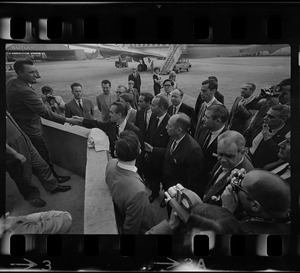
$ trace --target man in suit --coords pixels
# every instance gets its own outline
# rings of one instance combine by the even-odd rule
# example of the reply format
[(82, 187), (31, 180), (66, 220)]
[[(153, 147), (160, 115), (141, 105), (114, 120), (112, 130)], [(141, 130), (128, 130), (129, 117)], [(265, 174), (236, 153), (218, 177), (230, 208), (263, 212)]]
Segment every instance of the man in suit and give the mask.
[(82, 85), (79, 83), (74, 82), (71, 86), (72, 93), (74, 97), (74, 98), (65, 105), (65, 116), (69, 118), (73, 116), (80, 116), (85, 118), (92, 119), (94, 118), (94, 108), (93, 104), (91, 100), (87, 98), (83, 98), (82, 89)]
[(151, 116), (152, 115), (151, 104), (154, 97), (151, 93), (146, 92), (142, 92), (139, 98), (139, 108), (136, 115), (135, 126), (139, 128), (142, 132), (144, 137), (146, 136), (146, 131), (147, 131)]
[(197, 122), (195, 130), (194, 138), (199, 144), (199, 139), (201, 132), (202, 127), (203, 119), (206, 109), (212, 105), (218, 104), (221, 105), (223, 104), (217, 100), (214, 95), (217, 87), (217, 83), (213, 80), (206, 80), (202, 82), (201, 91), (201, 96), (204, 101), (201, 106), (200, 109), (197, 119)]
[(168, 114), (171, 116), (179, 113), (180, 112), (187, 114), (190, 117), (191, 121), (191, 127), (189, 131), (192, 136), (194, 135), (195, 125), (195, 116), (194, 109), (190, 106), (182, 102), (183, 96), (184, 94), (182, 90), (178, 89), (176, 89), (171, 92), (171, 104), (168, 109)]
[(204, 177), (205, 177), (204, 181), (208, 181), (210, 173), (217, 162), (218, 161), (217, 156), (217, 140), (218, 136), (227, 130), (227, 126), (226, 126), (228, 119), (229, 113), (227, 109), (224, 105), (211, 105), (205, 112), (203, 120), (203, 128), (199, 137), (199, 144), (204, 154)]
[(15, 72), (18, 76), (7, 83), (6, 89), (7, 108), (10, 113), (20, 128), (30, 139), (32, 143), (42, 157), (49, 165), (53, 174), (60, 184), (69, 180), (71, 176), (61, 176), (56, 173), (50, 161), (48, 150), (42, 136), (41, 121), (40, 117), (63, 124), (70, 121), (70, 118), (59, 115), (46, 108), (42, 101), (35, 91), (32, 87), (32, 84), (36, 83), (35, 68), (31, 60), (19, 60), (14, 63)]
[(106, 174), (105, 179), (111, 194), (114, 203), (117, 225), (120, 234), (143, 234), (153, 226), (154, 226), (154, 219), (146, 188), (141, 178), (137, 173), (136, 163), (135, 161), (141, 150), (139, 140), (135, 134), (131, 131), (125, 130), (120, 134), (120, 138), (115, 143), (115, 154), (118, 159), (111, 159), (108, 163), (106, 169)]
[(101, 85), (103, 93), (99, 94), (96, 98), (97, 106), (99, 110), (101, 113), (101, 121), (104, 122), (108, 122), (110, 119), (110, 115), (109, 117), (110, 112), (110, 108), (113, 103), (118, 100), (118, 97), (116, 93), (115, 92), (111, 92), (111, 82), (108, 80), (103, 80), (101, 83)]
[(278, 160), (267, 165), (262, 168), (265, 170), (267, 170), (280, 176), (287, 181), (290, 182), (291, 175), (290, 166), (290, 153), (291, 147), (290, 143), (291, 139), (291, 134), (289, 131), (285, 136), (285, 140), (284, 140), (278, 144), (279, 148), (279, 152), (278, 154), (279, 160)]
[(169, 136), (166, 129), (167, 124), (170, 117), (167, 113), (168, 106), (168, 102), (166, 98), (162, 96), (157, 95), (152, 101), (151, 106), (152, 114), (149, 122), (148, 129), (146, 133), (145, 142), (145, 176), (146, 180), (149, 185), (152, 192), (149, 198), (150, 202), (152, 202), (159, 196), (160, 186), (160, 182), (162, 182), (163, 164), (167, 145), (169, 141)]
[(262, 168), (266, 165), (273, 162), (279, 160), (278, 155), (279, 149), (278, 144), (285, 139), (286, 133), (290, 131), (290, 125), (287, 121), (290, 116), (290, 106), (279, 104), (271, 107), (268, 111), (264, 119), (264, 122), (261, 130), (258, 130), (251, 135), (247, 140), (248, 154), (250, 156), (253, 166), (257, 168)]
[(165, 154), (163, 170), (163, 187), (166, 192), (170, 187), (179, 183), (184, 187), (193, 191), (198, 195), (202, 197), (204, 188), (202, 185), (203, 181), (203, 163), (204, 158), (203, 153), (198, 143), (188, 134), (188, 130), (190, 127), (190, 119), (185, 113), (179, 113), (171, 117), (168, 122), (167, 129), (170, 139)]
[(244, 135), (244, 134), (248, 128), (251, 122), (251, 120), (254, 114), (254, 110), (252, 110), (250, 106), (252, 101), (255, 99), (254, 92), (256, 87), (255, 84), (251, 83), (247, 83), (242, 86), (241, 91), (241, 96), (237, 97), (234, 102), (231, 109), (228, 122), (228, 129), (237, 131)]
[(252, 170), (245, 174), (244, 178), (236, 186), (228, 185), (226, 188), (221, 197), (222, 201), (222, 206), (226, 208), (234, 214), (238, 208), (242, 207), (246, 213), (247, 217), (240, 222), (240, 226), (242, 233), (249, 234), (259, 234), (263, 233), (272, 234), (290, 234), (290, 207), (291, 203), (290, 196), (291, 196), (289, 183), (288, 183), (278, 175), (265, 170), (257, 170)]
[(141, 78), (139, 72), (138, 74), (135, 67), (133, 67), (132, 70), (132, 75), (131, 73), (128, 77), (128, 82), (131, 81), (135, 82), (134, 83), (133, 88), (136, 88), (138, 92), (138, 95), (140, 95), (141, 82)]
[[(216, 82), (216, 86), (215, 97), (217, 100), (223, 104), (224, 104), (224, 96), (217, 90), (218, 88), (218, 81), (216, 77), (214, 76), (209, 76), (208, 79), (210, 80), (214, 80)], [(195, 117), (199, 117), (198, 116), (200, 109), (201, 106), (204, 101), (204, 100), (201, 95), (201, 92), (200, 92), (197, 99), (195, 106)]]
[(207, 185), (205, 191), (203, 202), (215, 204), (220, 205), (220, 196), (230, 182), (226, 180), (230, 176), (232, 169), (239, 169), (244, 168), (247, 172), (255, 168), (244, 154), (245, 148), (245, 139), (239, 132), (233, 131), (228, 130), (218, 136), (217, 151), (218, 162), (214, 167), (212, 171)]
[(104, 131), (107, 135), (109, 139), (110, 145), (110, 153), (112, 157), (115, 157), (114, 151), (115, 149), (115, 143), (119, 137), (121, 132), (125, 130), (130, 130), (134, 132), (138, 137), (140, 141), (142, 148), (143, 146), (143, 137), (140, 130), (130, 122), (126, 120), (127, 112), (127, 108), (125, 104), (121, 102), (114, 102), (111, 107), (109, 117), (110, 115), (110, 120), (107, 122), (97, 121), (99, 120), (86, 119), (82, 117), (78, 117), (76, 116), (72, 118), (71, 123), (74, 125), (81, 125), (88, 128), (98, 128)]

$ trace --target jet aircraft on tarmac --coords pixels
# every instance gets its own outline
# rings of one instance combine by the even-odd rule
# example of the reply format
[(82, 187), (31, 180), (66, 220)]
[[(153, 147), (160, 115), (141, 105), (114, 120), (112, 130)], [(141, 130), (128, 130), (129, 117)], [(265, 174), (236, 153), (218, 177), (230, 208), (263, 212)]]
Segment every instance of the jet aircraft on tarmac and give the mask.
[(105, 58), (118, 58), (118, 61), (115, 62), (115, 66), (119, 68), (123, 67), (127, 67), (127, 61), (135, 61), (140, 63), (137, 67), (138, 71), (147, 71), (147, 66), (143, 58), (154, 58), (164, 60), (161, 69), (171, 71), (174, 66), (180, 57), (188, 59), (210, 58), (217, 57), (232, 57), (251, 56), (268, 55), (273, 54), (277, 51), (284, 48), (288, 48), (288, 50), (283, 50), (284, 54), (290, 54), (289, 45), (285, 44), (253, 45), (231, 45), (209, 44), (93, 44), (76, 44), (76, 46), (89, 48), (97, 50), (95, 51)]

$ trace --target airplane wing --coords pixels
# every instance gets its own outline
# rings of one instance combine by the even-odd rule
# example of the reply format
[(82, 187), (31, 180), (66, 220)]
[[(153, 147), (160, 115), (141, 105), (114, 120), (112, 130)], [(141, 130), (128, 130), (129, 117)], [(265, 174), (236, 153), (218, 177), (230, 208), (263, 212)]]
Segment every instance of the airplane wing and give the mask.
[(100, 54), (105, 58), (110, 57), (115, 57), (120, 56), (124, 58), (125, 56), (131, 57), (135, 59), (139, 59), (147, 57), (164, 58), (166, 57), (166, 55), (158, 52), (150, 52), (148, 49), (146, 53), (138, 49), (133, 48), (129, 48), (125, 45), (115, 44), (107, 44), (93, 45), (79, 44), (75, 46), (77, 46), (89, 48), (97, 50), (99, 50)]
[(120, 56), (124, 58), (127, 56), (136, 59), (140, 59), (148, 57), (163, 58), (167, 57), (166, 56), (162, 51), (162, 53), (153, 51), (153, 52), (149, 51), (149, 49), (145, 52), (139, 49), (131, 48), (127, 47), (126, 45), (114, 44), (108, 44), (92, 45), (86, 45), (80, 44), (82, 45), (77, 45), (79, 46), (96, 49), (97, 51), (98, 49), (100, 53), (104, 58), (111, 57), (116, 57)]

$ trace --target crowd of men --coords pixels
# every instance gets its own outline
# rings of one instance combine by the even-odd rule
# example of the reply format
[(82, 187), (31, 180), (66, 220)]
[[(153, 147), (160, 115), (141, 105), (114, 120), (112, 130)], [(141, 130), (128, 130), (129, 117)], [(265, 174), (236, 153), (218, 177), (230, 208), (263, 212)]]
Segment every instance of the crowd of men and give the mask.
[[(101, 82), (103, 92), (96, 97), (97, 106), (101, 114), (101, 120), (94, 119), (94, 108), (91, 100), (83, 97), (81, 83), (73, 83), (70, 87), (74, 97), (69, 103), (64, 103), (61, 98), (53, 95), (53, 88), (46, 86), (42, 88), (43, 98), (39, 98), (32, 86), (36, 81), (32, 62), (22, 59), (13, 65), (18, 76), (7, 83), (7, 152), (10, 156), (7, 161), (7, 171), (14, 180), (25, 199), (35, 206), (44, 206), (45, 202), (40, 197), (38, 190), (31, 184), (31, 174), (37, 175), (46, 190), (52, 193), (67, 191), (72, 187), (58, 184), (68, 181), (69, 177), (58, 176), (49, 159), (48, 151), (42, 136), (40, 117), (63, 123), (101, 129), (107, 134), (110, 142), (110, 154), (112, 158), (108, 163), (106, 169), (106, 182), (112, 195), (119, 233), (124, 234), (154, 234), (186, 232), (196, 229), (204, 231), (210, 229), (217, 233), (234, 233), (241, 232), (252, 233), (263, 230), (268, 233), (277, 233), (288, 230), (290, 218), (290, 79), (286, 79), (268, 89), (262, 89), (258, 96), (253, 95), (257, 85), (253, 83), (246, 83), (242, 85), (240, 93), (229, 110), (224, 104), (224, 97), (218, 90), (218, 79), (213, 75), (201, 83), (201, 89), (194, 109), (183, 102), (184, 92), (175, 81), (176, 76), (165, 80), (159, 93), (143, 90), (141, 77), (134, 68), (128, 79), (128, 87), (120, 84), (115, 92), (111, 91), (111, 83), (108, 79)], [(188, 221), (183, 221), (165, 198), (160, 201), (161, 209), (167, 208), (169, 218), (161, 223), (155, 223), (151, 203), (161, 196), (161, 190), (166, 191), (178, 183), (197, 194), (202, 200), (202, 204), (192, 204)], [(232, 173), (235, 169), (244, 171), (245, 175), (236, 183)], [(147, 187), (152, 194), (148, 194)]]

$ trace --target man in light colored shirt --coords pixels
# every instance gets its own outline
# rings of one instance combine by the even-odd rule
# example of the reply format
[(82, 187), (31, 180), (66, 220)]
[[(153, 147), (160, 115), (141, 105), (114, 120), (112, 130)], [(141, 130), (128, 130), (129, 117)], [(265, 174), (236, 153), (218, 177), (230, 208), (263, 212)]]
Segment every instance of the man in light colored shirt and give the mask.
[(97, 106), (101, 114), (103, 123), (109, 121), (110, 117), (109, 116), (110, 108), (114, 102), (118, 100), (118, 97), (116, 93), (110, 91), (111, 89), (111, 82), (108, 80), (103, 80), (101, 83), (101, 85), (103, 93), (99, 94), (96, 98)]

